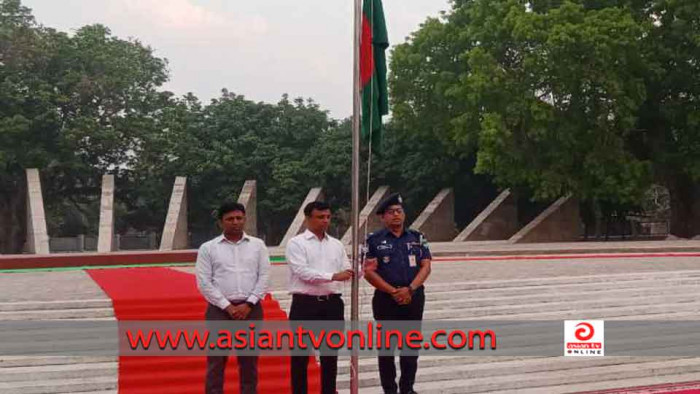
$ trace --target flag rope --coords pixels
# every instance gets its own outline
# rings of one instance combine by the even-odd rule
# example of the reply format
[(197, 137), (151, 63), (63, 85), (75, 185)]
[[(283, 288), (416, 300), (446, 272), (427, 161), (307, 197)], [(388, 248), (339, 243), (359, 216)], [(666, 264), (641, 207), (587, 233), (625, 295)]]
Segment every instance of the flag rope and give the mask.
[[(373, 125), (374, 115), (373, 111), (374, 105), (369, 105), (369, 132), (368, 155), (367, 167), (366, 198), (366, 204), (369, 203), (370, 198), (371, 176), (373, 149)], [(364, 267), (366, 252), (365, 242), (368, 234), (369, 220), (369, 215), (373, 215), (373, 212), (368, 212), (368, 217), (365, 221), (363, 239), (363, 244), (362, 251), (360, 254), (360, 269), (364, 271)], [(362, 315), (363, 309), (363, 305), (362, 300), (369, 296), (367, 286), (358, 293), (359, 302), (358, 300), (359, 314)], [(369, 83), (370, 93), (370, 102), (374, 104), (375, 94), (374, 83)], [(370, 1), (370, 10), (372, 23), (374, 19), (374, 1)], [(371, 59), (374, 59), (374, 46), (372, 42), (370, 46), (371, 50)], [(374, 25), (370, 23), (372, 41), (374, 39)], [(372, 64), (375, 64), (373, 60)]]

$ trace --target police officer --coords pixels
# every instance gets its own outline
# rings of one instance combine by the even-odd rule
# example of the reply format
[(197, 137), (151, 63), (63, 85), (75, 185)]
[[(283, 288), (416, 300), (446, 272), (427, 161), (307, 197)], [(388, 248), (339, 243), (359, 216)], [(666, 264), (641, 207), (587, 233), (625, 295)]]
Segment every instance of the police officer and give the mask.
[[(418, 321), (422, 320), (425, 301), (423, 284), (431, 272), (431, 255), (424, 236), (418, 231), (405, 228), (405, 216), (402, 199), (399, 194), (392, 194), (381, 203), (376, 212), (384, 224), (385, 228), (368, 236), (367, 243), (367, 257), (365, 271), (365, 279), (376, 288), (372, 302), (373, 312), (375, 320), (409, 320)], [(386, 394), (415, 394), (413, 387), (416, 376), (418, 355), (400, 355), (401, 376), (397, 387), (394, 355), (377, 357), (382, 388)]]

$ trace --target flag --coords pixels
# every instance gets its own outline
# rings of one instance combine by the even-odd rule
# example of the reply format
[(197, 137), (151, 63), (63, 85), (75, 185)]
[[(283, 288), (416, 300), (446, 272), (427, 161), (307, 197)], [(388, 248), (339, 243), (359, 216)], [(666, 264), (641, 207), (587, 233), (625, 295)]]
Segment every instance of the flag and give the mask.
[(389, 111), (388, 97), (386, 56), (385, 52), (389, 45), (383, 9), (382, 0), (363, 0), (362, 33), (360, 47), (360, 63), (362, 106), (362, 135), (365, 140), (369, 140), (371, 134), (373, 149), (378, 151), (381, 145), (382, 123), (382, 116), (387, 115)]

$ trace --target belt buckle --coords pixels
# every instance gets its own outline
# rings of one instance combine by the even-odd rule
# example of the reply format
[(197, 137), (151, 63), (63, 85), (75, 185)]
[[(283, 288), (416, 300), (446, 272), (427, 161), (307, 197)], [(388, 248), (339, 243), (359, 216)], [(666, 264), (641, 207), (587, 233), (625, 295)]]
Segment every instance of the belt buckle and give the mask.
[(319, 296), (316, 296), (316, 299), (319, 301), (327, 301), (331, 298), (330, 297), (329, 295), (323, 295)]

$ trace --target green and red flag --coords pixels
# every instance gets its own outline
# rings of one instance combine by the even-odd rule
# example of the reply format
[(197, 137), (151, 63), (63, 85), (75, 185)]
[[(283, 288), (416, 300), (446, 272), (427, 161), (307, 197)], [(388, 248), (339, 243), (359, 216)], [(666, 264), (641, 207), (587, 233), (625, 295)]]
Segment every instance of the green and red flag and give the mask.
[(386, 50), (389, 46), (388, 37), (383, 9), (382, 0), (364, 0), (363, 7), (361, 44), (360, 51), (360, 63), (362, 106), (362, 135), (365, 140), (369, 140), (371, 134), (373, 149), (379, 150), (381, 146), (382, 122), (382, 116), (387, 115), (389, 111), (387, 80)]

